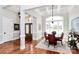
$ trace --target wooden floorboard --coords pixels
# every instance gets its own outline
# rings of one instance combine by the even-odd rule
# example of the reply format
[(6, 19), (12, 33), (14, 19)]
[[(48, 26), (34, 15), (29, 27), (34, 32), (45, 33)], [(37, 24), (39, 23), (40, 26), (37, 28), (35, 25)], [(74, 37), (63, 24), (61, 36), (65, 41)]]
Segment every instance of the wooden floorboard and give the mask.
[[(20, 45), (19, 40), (16, 40), (12, 41), (6, 42), (2, 44), (0, 44), (0, 54), (61, 54), (59, 52), (46, 50), (37, 48), (34, 47), (38, 44), (38, 42), (34, 40), (32, 41), (26, 41), (26, 48), (24, 50), (20, 50)], [(72, 54), (78, 54), (79, 52), (79, 50), (71, 50), (72, 52)]]

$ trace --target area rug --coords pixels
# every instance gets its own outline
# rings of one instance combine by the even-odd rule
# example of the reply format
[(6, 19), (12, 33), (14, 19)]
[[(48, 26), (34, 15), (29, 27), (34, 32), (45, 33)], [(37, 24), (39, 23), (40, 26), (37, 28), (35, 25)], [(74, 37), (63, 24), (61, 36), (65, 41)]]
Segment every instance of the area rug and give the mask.
[(56, 44), (55, 49), (53, 45), (49, 45), (49, 46), (48, 48), (48, 44), (47, 41), (46, 43), (44, 39), (40, 41), (35, 47), (36, 48), (45, 49), (46, 50), (59, 52), (61, 54), (71, 54), (71, 51), (69, 47), (68, 46), (67, 42), (63, 42), (63, 46), (62, 47), (61, 42), (57, 42), (57, 46)]

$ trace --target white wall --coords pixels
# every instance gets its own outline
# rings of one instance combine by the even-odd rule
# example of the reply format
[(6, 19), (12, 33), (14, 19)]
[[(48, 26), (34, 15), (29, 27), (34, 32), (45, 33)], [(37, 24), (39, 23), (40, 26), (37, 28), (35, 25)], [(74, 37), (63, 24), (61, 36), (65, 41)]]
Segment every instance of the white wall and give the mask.
[(39, 40), (42, 36), (42, 24), (43, 26), (42, 21), (42, 17), (40, 15), (37, 19), (37, 28), (38, 38)]
[[(34, 28), (33, 27), (34, 32), (33, 30), (34, 35), (33, 33), (34, 39), (35, 40), (37, 40), (41, 38), (42, 36), (42, 17), (41, 16), (37, 16), (39, 17), (35, 17), (37, 18), (33, 20), (33, 24)], [(35, 23), (35, 24), (34, 25), (34, 23)]]
[[(42, 36), (42, 17), (38, 14), (35, 12), (31, 11), (29, 12), (28, 12), (32, 17), (33, 29), (33, 40), (37, 40), (41, 38)], [(28, 22), (27, 20), (26, 22)]]
[(65, 37), (66, 39), (68, 34), (71, 30), (71, 22), (74, 18), (79, 17), (79, 5), (78, 7), (77, 5), (73, 7), (70, 11), (65, 13), (66, 14), (61, 15), (64, 17), (64, 27), (63, 25), (64, 30), (63, 30), (65, 34)]
[(33, 36), (33, 40), (37, 40), (37, 17), (32, 16), (32, 24), (33, 22), (32, 26), (32, 30)]
[(44, 32), (46, 32), (46, 17), (44, 16), (42, 16), (42, 36), (44, 36)]
[(75, 6), (70, 10), (69, 15), (69, 30), (71, 30), (71, 23), (72, 19), (77, 18), (75, 17), (79, 17), (79, 6), (77, 5)]
[[(0, 8), (0, 15), (1, 17), (5, 17), (9, 18), (13, 20), (13, 25), (15, 23), (19, 23), (18, 15), (15, 13), (5, 9)], [(13, 39), (18, 39), (19, 37), (19, 31), (15, 31), (11, 32), (13, 33)], [(1, 23), (2, 23), (0, 18), (0, 23), (1, 21), (0, 25), (1, 27)], [(11, 28), (14, 29), (14, 26)], [(1, 28), (0, 31), (1, 33)], [(0, 37), (1, 39), (1, 34)]]
[(0, 41), (2, 41), (2, 27), (1, 29), (2, 25), (2, 21), (0, 16)]
[(64, 14), (63, 15), (63, 26), (64, 38), (68, 38), (69, 28), (69, 13), (68, 12)]
[(64, 17), (64, 20), (63, 25), (64, 23), (63, 29), (65, 30), (63, 30), (65, 34), (64, 38), (65, 37), (66, 39), (68, 34), (71, 30), (71, 22), (74, 18), (79, 17), (79, 6), (78, 5), (74, 6), (69, 10), (69, 11), (59, 15)]

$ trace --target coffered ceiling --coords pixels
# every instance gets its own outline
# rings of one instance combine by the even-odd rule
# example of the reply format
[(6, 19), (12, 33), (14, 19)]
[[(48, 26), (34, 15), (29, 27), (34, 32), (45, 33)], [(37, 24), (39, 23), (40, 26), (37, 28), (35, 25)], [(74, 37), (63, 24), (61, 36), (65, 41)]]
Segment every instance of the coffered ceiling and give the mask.
[[(34, 15), (36, 13), (40, 15), (41, 16), (51, 16), (52, 14), (55, 15), (62, 14), (67, 12), (71, 10), (74, 6), (72, 5), (52, 5), (54, 6), (50, 5), (46, 5), (36, 6), (32, 5), (34, 6), (27, 5), (23, 5), (26, 6), (25, 9), (25, 13), (31, 14), (31, 11)], [(0, 8), (2, 8), (6, 10), (11, 11), (16, 13), (20, 12), (20, 5), (0, 5)], [(29, 7), (29, 8), (28, 9), (28, 7)], [(32, 7), (32, 8), (31, 9), (31, 7)], [(33, 9), (33, 7), (34, 7), (34, 8)]]
[(43, 5), (43, 6), (35, 8), (28, 10), (24, 11), (29, 14), (31, 12), (37, 13), (42, 16), (49, 16), (53, 14), (53, 15), (62, 14), (67, 12), (71, 10), (72, 8), (73, 7), (75, 6), (71, 5), (52, 5), (54, 6), (50, 5)]

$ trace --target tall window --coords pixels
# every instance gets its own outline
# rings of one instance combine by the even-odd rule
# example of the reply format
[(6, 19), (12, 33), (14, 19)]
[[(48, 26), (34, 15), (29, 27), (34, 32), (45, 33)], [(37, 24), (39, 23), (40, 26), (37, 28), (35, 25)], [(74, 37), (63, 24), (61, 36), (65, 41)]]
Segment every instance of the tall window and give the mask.
[(59, 16), (53, 16), (53, 24), (52, 21), (52, 17), (47, 18), (46, 21), (46, 32), (48, 33), (52, 33), (52, 31), (56, 31), (57, 34), (55, 35), (59, 36), (61, 33), (62, 31), (63, 33), (63, 17)]

